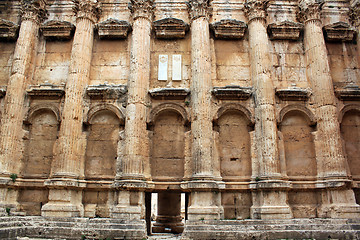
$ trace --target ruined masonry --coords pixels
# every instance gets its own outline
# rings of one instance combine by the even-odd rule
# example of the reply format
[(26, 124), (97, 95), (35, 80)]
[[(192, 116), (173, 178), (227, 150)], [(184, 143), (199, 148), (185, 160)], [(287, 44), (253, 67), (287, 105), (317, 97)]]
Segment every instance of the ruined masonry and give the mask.
[[(18, 237), (80, 239), (143, 239), (153, 233), (182, 233), (182, 239), (276, 239), (281, 238), (360, 239), (360, 75), (360, 0), (177, 0), (2, 0), (0, 4), (0, 238), (14, 239)], [(151, 211), (155, 203), (158, 211)]]

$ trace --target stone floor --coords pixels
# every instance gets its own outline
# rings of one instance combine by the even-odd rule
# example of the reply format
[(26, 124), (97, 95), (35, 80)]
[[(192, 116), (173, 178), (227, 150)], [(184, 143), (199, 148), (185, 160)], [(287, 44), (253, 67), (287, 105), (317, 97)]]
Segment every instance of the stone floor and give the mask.
[(147, 239), (154, 240), (162, 239), (171, 240), (180, 240), (181, 238), (181, 234), (177, 234), (161, 233), (155, 233), (157, 234), (152, 234), (152, 235), (147, 237)]

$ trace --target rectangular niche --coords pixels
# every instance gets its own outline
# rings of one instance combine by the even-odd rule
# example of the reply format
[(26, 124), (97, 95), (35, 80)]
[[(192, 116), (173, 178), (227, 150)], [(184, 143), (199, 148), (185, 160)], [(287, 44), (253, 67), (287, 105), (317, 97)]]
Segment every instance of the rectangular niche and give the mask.
[(181, 72), (182, 62), (181, 55), (172, 55), (172, 80), (175, 81), (181, 81), (182, 79)]
[[(172, 55), (169, 63), (169, 56), (167, 55), (159, 55), (158, 74), (158, 80), (161, 81), (167, 81), (168, 79), (168, 75), (170, 76), (171, 74), (171, 80), (176, 81), (181, 81), (182, 79), (182, 56), (179, 54), (176, 54)], [(169, 75), (169, 64), (171, 67), (171, 72)]]
[(159, 55), (159, 59), (158, 72), (158, 80), (162, 81), (166, 81), (168, 80), (167, 76), (168, 68), (168, 55)]

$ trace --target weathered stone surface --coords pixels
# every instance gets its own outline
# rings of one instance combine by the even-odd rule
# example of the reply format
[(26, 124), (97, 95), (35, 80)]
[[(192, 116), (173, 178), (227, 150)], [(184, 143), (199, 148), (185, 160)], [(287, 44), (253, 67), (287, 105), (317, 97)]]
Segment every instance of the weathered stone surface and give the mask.
[(156, 37), (160, 39), (169, 39), (184, 38), (186, 33), (189, 29), (189, 26), (183, 20), (174, 18), (165, 18), (156, 21), (155, 20), (153, 24)]
[(0, 39), (5, 40), (16, 40), (16, 39), (18, 35), (19, 26), (13, 22), (2, 19), (0, 19)]
[(58, 21), (52, 20), (46, 22), (42, 24), (41, 29), (43, 35), (46, 39), (63, 40), (67, 40), (71, 39), (74, 32), (75, 27), (72, 23), (64, 21)]
[(273, 40), (298, 40), (303, 29), (303, 25), (299, 23), (288, 21), (284, 21), (282, 22), (269, 24), (268, 27), (269, 38)]
[(247, 29), (247, 27), (246, 23), (232, 19), (225, 19), (218, 22), (212, 23), (211, 26), (212, 31), (214, 32), (215, 38), (222, 39), (239, 39), (243, 38)]
[(326, 41), (348, 41), (352, 42), (354, 40), (356, 32), (355, 29), (351, 28), (349, 24), (342, 22), (338, 22), (333, 24), (324, 26), (323, 29)]
[(131, 29), (130, 23), (111, 18), (97, 24), (96, 27), (97, 28), (99, 37), (101, 38), (118, 39), (127, 38), (128, 34), (128, 33)]

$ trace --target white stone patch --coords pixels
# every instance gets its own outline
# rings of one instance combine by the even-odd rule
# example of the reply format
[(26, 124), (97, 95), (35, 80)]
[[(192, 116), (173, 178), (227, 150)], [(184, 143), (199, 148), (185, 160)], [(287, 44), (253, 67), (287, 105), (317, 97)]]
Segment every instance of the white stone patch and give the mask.
[(168, 55), (159, 55), (159, 59), (158, 72), (158, 80), (164, 81), (168, 80), (167, 76), (168, 70)]
[(181, 55), (172, 55), (172, 80), (177, 81), (181, 81), (182, 79), (182, 70), (181, 72), (182, 66), (182, 59)]

